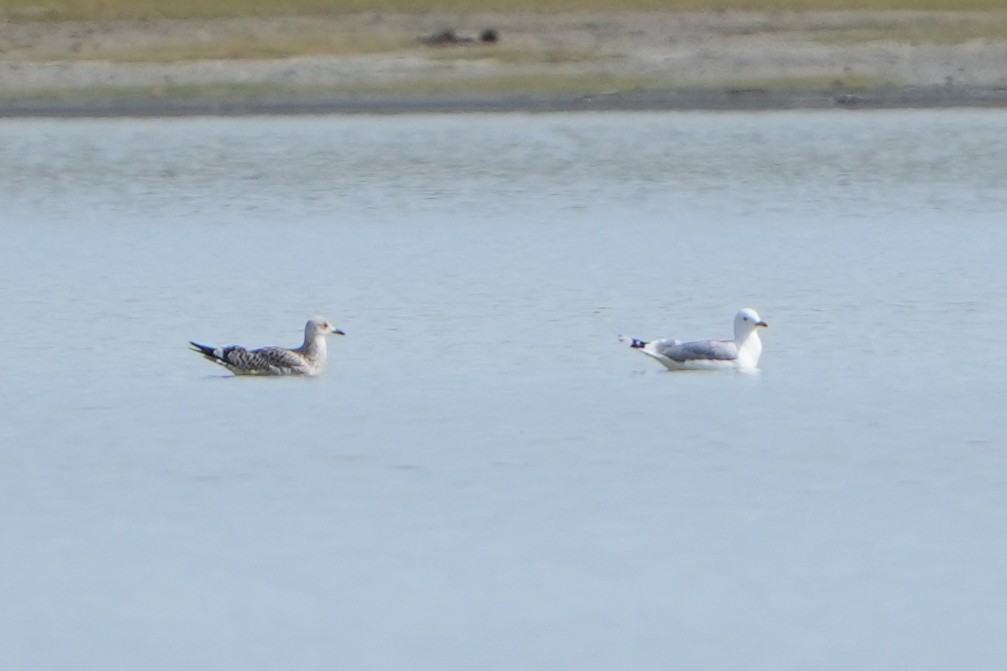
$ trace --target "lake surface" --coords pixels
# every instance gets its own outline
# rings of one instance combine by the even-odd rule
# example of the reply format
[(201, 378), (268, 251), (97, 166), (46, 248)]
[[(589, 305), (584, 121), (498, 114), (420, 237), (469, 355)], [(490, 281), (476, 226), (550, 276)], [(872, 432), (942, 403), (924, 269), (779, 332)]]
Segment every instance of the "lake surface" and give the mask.
[[(0, 656), (11, 669), (459, 669), (996, 669), (1007, 656), (1007, 443), (1004, 421), (1007, 315), (1007, 113), (1000, 111), (830, 112), (0, 121), (1, 340), (6, 356), (0, 399)], [(769, 323), (760, 374), (669, 372), (619, 342), (618, 337), (730, 338), (733, 314), (754, 306)], [(187, 342), (298, 345), (306, 318), (323, 313), (349, 335), (331, 339), (329, 370), (316, 379), (236, 379), (187, 350)]]

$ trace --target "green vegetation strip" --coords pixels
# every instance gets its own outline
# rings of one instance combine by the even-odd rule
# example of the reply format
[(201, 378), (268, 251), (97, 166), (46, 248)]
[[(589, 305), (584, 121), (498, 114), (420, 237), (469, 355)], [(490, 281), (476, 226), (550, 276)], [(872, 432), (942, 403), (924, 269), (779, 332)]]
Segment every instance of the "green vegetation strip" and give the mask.
[(492, 77), (455, 81), (429, 77), (419, 77), (393, 83), (360, 83), (343, 85), (297, 86), (270, 84), (229, 84), (111, 88), (68, 89), (22, 91), (6, 90), (0, 91), (0, 100), (27, 100), (50, 99), (58, 100), (91, 99), (171, 99), (216, 98), (223, 99), (323, 97), (401, 96), (421, 98), (471, 94), (494, 96), (507, 96), (538, 93), (568, 93), (590, 95), (604, 95), (628, 91), (649, 90), (674, 90), (668, 81), (659, 79), (600, 75), (506, 75)]
[(429, 77), (412, 78), (404, 81), (382, 83), (314, 86), (295, 86), (271, 84), (228, 84), (115, 88), (66, 89), (35, 91), (0, 91), (0, 100), (55, 100), (104, 99), (112, 101), (127, 99), (219, 99), (223, 100), (300, 98), (307, 97), (359, 98), (373, 96), (432, 98), (460, 95), (478, 95), (490, 97), (506, 97), (536, 94), (571, 94), (589, 96), (603, 96), (639, 92), (738, 92), (755, 91), (780, 93), (825, 92), (855, 92), (884, 87), (886, 83), (882, 78), (862, 76), (793, 78), (787, 77), (740, 80), (712, 85), (680, 84), (667, 78), (608, 75), (589, 75), (533, 74), (529, 75), (506, 75), (451, 81)]

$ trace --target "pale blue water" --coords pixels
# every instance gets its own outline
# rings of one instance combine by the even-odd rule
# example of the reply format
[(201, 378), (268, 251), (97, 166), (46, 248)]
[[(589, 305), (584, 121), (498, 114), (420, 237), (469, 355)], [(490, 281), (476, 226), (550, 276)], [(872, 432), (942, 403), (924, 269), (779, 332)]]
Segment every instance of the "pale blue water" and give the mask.
[[(14, 669), (837, 669), (996, 669), (1007, 655), (1007, 443), (1004, 430), (1007, 312), (1007, 112), (938, 112), (593, 115), (0, 121), (0, 340), (6, 360), (0, 394), (0, 657)], [(769, 320), (761, 375), (670, 373), (619, 343), (616, 336), (729, 337), (733, 313), (748, 304)], [(306, 318), (322, 312), (349, 334), (331, 342), (330, 370), (320, 379), (233, 379), (186, 349), (186, 342), (297, 345)]]

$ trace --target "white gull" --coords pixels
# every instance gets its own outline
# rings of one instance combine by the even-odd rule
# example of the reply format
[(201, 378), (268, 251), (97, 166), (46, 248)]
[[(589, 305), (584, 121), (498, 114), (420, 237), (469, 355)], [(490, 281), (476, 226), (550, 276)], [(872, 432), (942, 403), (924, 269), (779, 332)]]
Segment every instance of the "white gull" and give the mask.
[(745, 308), (738, 312), (734, 319), (734, 330), (735, 336), (733, 340), (705, 340), (685, 342), (675, 339), (665, 339), (646, 341), (631, 338), (621, 337), (622, 341), (628, 341), (631, 348), (638, 349), (644, 354), (657, 360), (670, 370), (705, 369), (729, 368), (751, 370), (756, 369), (762, 352), (762, 344), (758, 333), (759, 329), (769, 326), (753, 308)]
[(323, 372), (327, 357), (326, 335), (331, 334), (345, 335), (343, 331), (335, 328), (323, 317), (317, 316), (308, 321), (305, 326), (304, 342), (301, 346), (293, 349), (272, 346), (251, 350), (239, 346), (211, 347), (190, 341), (193, 350), (203, 355), (206, 359), (225, 367), (236, 375), (269, 375), (273, 376), (292, 375), (318, 375)]

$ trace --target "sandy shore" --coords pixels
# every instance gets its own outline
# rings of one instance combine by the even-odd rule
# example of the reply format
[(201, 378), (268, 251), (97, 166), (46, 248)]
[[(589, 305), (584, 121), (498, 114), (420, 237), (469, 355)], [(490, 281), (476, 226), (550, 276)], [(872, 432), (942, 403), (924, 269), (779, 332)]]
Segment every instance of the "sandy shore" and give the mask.
[[(0, 23), (0, 115), (116, 115), (445, 111), (472, 110), (681, 109), (1007, 105), (1007, 13), (856, 12), (771, 14), (722, 12), (697, 14), (669, 12), (642, 14), (567, 15), (487, 14), (462, 17), (358, 14), (349, 16), (221, 19), (209, 21), (166, 20), (87, 23), (20, 20)], [(499, 38), (494, 42), (480, 42), (480, 34), (491, 27)]]

